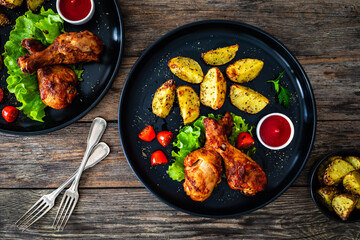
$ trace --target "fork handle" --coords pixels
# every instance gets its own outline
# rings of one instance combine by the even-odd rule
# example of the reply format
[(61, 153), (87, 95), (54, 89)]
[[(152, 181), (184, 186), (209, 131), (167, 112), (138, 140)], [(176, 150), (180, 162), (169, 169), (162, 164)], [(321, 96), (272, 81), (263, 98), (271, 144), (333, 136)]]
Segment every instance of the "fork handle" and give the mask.
[(78, 188), (79, 181), (82, 173), (86, 164), (90, 154), (95, 145), (98, 143), (105, 131), (107, 124), (105, 120), (102, 118), (98, 117), (93, 120), (89, 133), (87, 141), (87, 145), (85, 153), (82, 161), (78, 171), (75, 177), (75, 179), (70, 188), (74, 190)]
[[(94, 166), (101, 161), (110, 153), (110, 149), (108, 145), (103, 142), (99, 142), (94, 148), (88, 160), (84, 169), (85, 170)], [(49, 197), (55, 199), (62, 191), (64, 189), (74, 180), (76, 175), (79, 171), (77, 169), (66, 181), (55, 190), (51, 193)]]

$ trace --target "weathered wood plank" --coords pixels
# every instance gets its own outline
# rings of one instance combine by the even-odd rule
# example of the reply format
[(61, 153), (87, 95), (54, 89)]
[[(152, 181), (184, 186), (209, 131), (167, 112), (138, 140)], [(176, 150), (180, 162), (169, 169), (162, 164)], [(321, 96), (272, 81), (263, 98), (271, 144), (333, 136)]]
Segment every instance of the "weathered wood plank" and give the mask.
[(326, 239), (360, 239), (360, 226), (356, 223), (350, 223), (344, 224), (329, 220), (319, 212), (310, 197), (308, 188), (292, 188), (273, 202), (261, 209), (244, 216), (221, 219), (212, 219), (192, 216), (175, 210), (164, 204), (144, 189), (86, 189), (80, 191), (80, 200), (64, 232), (52, 232), (51, 225), (59, 203), (59, 198), (56, 206), (51, 211), (24, 233), (16, 229), (13, 223), (43, 194), (49, 190), (0, 190), (0, 210), (1, 214), (0, 223), (0, 235), (6, 239), (23, 239), (34, 238), (39, 239), (60, 238), (113, 239), (137, 239), (141, 238), (160, 239), (219, 239), (223, 237), (230, 239), (315, 239), (319, 240)]
[[(20, 142), (18, 137), (1, 134), (0, 141), (0, 188), (54, 188), (60, 185), (80, 164), (86, 145), (86, 140), (90, 123), (75, 123), (67, 128), (45, 135), (46, 141), (44, 141), (44, 136), (32, 136), (24, 137)], [(83, 188), (106, 187), (140, 187), (142, 186), (128, 165), (123, 153), (118, 135), (117, 123), (110, 123), (102, 140), (110, 145), (112, 152), (105, 160), (93, 168), (84, 173), (80, 186)], [(338, 149), (355, 148), (359, 149), (360, 135), (360, 121), (355, 122), (349, 121), (325, 121), (318, 122), (316, 140), (315, 145), (309, 160), (305, 168), (300, 176), (294, 184), (302, 186), (308, 184), (310, 171), (315, 162), (319, 160), (322, 156), (330, 152)]]

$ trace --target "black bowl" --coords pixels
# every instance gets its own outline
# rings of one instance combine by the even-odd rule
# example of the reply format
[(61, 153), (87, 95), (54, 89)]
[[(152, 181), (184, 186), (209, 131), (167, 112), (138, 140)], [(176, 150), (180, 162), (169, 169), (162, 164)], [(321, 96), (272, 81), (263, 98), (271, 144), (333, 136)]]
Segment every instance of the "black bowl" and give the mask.
[(332, 156), (356, 156), (360, 157), (360, 152), (359, 150), (351, 149), (343, 149), (345, 150), (341, 150), (335, 151), (325, 156), (319, 161), (317, 162), (313, 168), (310, 181), (310, 190), (311, 196), (315, 204), (322, 213), (330, 219), (340, 222), (356, 222), (360, 221), (360, 211), (355, 209), (350, 215), (348, 219), (345, 221), (341, 220), (339, 216), (334, 212), (329, 211), (319, 200), (317, 195), (317, 191), (321, 186), (320, 182), (318, 181), (317, 174), (318, 169), (321, 163), (327, 159)]

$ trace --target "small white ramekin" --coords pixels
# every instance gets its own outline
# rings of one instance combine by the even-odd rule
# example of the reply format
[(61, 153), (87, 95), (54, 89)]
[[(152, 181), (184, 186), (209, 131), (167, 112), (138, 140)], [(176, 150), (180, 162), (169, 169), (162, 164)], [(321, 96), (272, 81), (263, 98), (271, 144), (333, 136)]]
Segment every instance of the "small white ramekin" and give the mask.
[(80, 20), (74, 21), (70, 20), (63, 16), (60, 10), (60, 9), (59, 5), (61, 0), (57, 0), (56, 3), (56, 8), (58, 13), (64, 21), (68, 22), (68, 23), (76, 25), (80, 25), (84, 24), (90, 20), (93, 16), (95, 12), (95, 5), (93, 0), (90, 0), (91, 4), (91, 8), (89, 14), (84, 18)]
[[(273, 150), (279, 150), (284, 148), (289, 145), (292, 140), (293, 140), (294, 134), (294, 126), (291, 120), (285, 115), (281, 113), (272, 113), (265, 116), (261, 119), (257, 125), (256, 132), (258, 138), (261, 144), (267, 148)], [(264, 143), (260, 135), (260, 129), (262, 124), (267, 118), (271, 116), (280, 116), (287, 120), (290, 126), (291, 132), (290, 131), (290, 136), (287, 142), (280, 146), (276, 147), (272, 147)]]

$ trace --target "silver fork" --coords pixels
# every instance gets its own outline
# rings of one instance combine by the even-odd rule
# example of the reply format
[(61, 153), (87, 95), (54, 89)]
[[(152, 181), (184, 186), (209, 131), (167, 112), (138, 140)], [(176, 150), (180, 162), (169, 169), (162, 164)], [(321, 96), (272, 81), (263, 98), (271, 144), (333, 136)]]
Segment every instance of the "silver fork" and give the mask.
[[(14, 224), (24, 231), (38, 220), (43, 216), (54, 206), (55, 200), (62, 190), (67, 186), (74, 180), (78, 170), (77, 170), (58, 188), (51, 193), (43, 196)], [(109, 153), (110, 149), (106, 143), (101, 142), (97, 144), (93, 150), (85, 167), (85, 170), (94, 166), (105, 158)]]
[(98, 117), (93, 120), (87, 141), (87, 145), (83, 160), (82, 161), (78, 171), (76, 175), (75, 179), (69, 189), (65, 192), (58, 210), (53, 223), (53, 229), (58, 231), (63, 230), (67, 223), (77, 203), (79, 197), (78, 190), (79, 181), (84, 168), (88, 159), (90, 153), (94, 146), (98, 143), (104, 132), (107, 124), (105, 120)]

